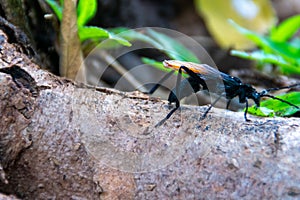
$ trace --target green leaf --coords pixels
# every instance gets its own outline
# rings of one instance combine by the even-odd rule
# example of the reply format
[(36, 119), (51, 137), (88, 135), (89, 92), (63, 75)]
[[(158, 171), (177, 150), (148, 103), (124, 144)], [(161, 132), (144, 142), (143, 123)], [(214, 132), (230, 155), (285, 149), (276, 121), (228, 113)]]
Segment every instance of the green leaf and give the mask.
[[(154, 40), (148, 36), (144, 34), (137, 31), (122, 27), (116, 27), (118, 28), (113, 28), (106, 30), (109, 32), (110, 36), (110, 38), (120, 38), (124, 40), (125, 46), (128, 46), (132, 45), (128, 42), (135, 41), (141, 41), (149, 44), (157, 48), (159, 46), (161, 50), (163, 48), (161, 45)], [(120, 44), (115, 42), (105, 41), (105, 44), (100, 44), (101, 48), (106, 48), (110, 49), (112, 48), (116, 48), (120, 47)]]
[(78, 34), (79, 32), (79, 37), (81, 42), (89, 39), (93, 40), (97, 40), (102, 39), (102, 40), (109, 39), (115, 40), (117, 42), (125, 46), (131, 46), (131, 43), (127, 41), (127, 40), (116, 35), (104, 29), (98, 27), (90, 26), (85, 26), (83, 27), (79, 27)]
[(164, 52), (172, 59), (184, 61), (187, 61), (196, 63), (200, 63), (200, 62), (196, 55), (192, 54), (194, 53), (190, 51), (186, 48), (180, 43), (172, 38), (164, 34), (158, 32), (151, 29), (148, 29), (147, 31), (150, 36), (158, 43), (163, 46), (163, 48), (159, 50), (162, 50)]
[(119, 31), (121, 31), (118, 35), (119, 35), (123, 38), (124, 38), (129, 41), (136, 41), (136, 40), (144, 42), (149, 44), (157, 48), (158, 49), (162, 49), (163, 47), (162, 45), (150, 37), (144, 34), (134, 30), (128, 30), (122, 31), (120, 28), (116, 30)]
[(54, 0), (46, 0), (46, 1), (53, 11), (57, 17), (60, 22), (62, 19), (62, 6), (61, 6)]
[(144, 42), (149, 44), (168, 55), (171, 59), (200, 63), (199, 59), (190, 51), (186, 48), (180, 43), (172, 38), (164, 34), (158, 32), (151, 29), (147, 29), (146, 34), (145, 33), (141, 33), (137, 31), (124, 28), (117, 28), (113, 29), (109, 29), (113, 32), (116, 33), (123, 38), (124, 38), (129, 41), (136, 41), (136, 40)]
[(281, 42), (273, 41), (271, 38), (265, 37), (239, 26), (239, 25), (232, 21), (229, 22), (234, 26), (243, 34), (248, 38), (254, 42), (257, 46), (261, 48), (264, 53), (260, 52), (261, 53), (254, 52), (253, 54), (241, 53), (233, 52), (233, 54), (241, 57), (254, 60), (258, 60), (262, 62), (275, 64), (279, 65), (282, 72), (288, 74), (296, 73), (300, 75), (300, 50), (299, 41), (295, 40), (289, 43), (287, 42)]
[(295, 37), (297, 38), (293, 38), (290, 42), (290, 46), (291, 45), (295, 47), (300, 47), (300, 38), (299, 37)]
[(256, 106), (252, 106), (248, 108), (248, 112), (253, 115), (265, 117), (275, 117), (275, 114), (273, 110), (271, 109), (269, 109), (265, 107), (261, 107), (257, 108)]
[(79, 0), (77, 8), (77, 21), (78, 27), (84, 26), (87, 22), (95, 16), (97, 9), (97, 0)]
[[(286, 116), (290, 116), (300, 111), (299, 107), (298, 109), (293, 106), (288, 105), (288, 104), (275, 99), (268, 99), (268, 100), (261, 102), (261, 104), (259, 108), (258, 109), (255, 105), (251, 107), (249, 107), (248, 112), (251, 114), (261, 116), (270, 116), (268, 117), (275, 116), (282, 116), (280, 117)], [(297, 106), (300, 106), (300, 92), (290, 92), (290, 93), (282, 95), (276, 96), (276, 97), (289, 102)]]
[(300, 27), (300, 15), (295, 15), (297, 16), (293, 16), (280, 23), (277, 27), (274, 27), (271, 31), (270, 36), (271, 40), (278, 42), (285, 42), (291, 38), (292, 36), (296, 34)]
[(112, 28), (108, 29), (109, 31), (114, 33), (115, 34), (119, 34), (123, 32), (131, 30), (132, 29), (130, 29), (123, 27), (114, 27), (116, 28)]
[(287, 59), (291, 58), (296, 59), (300, 57), (300, 48), (298, 47), (292, 46), (288, 43), (284, 42), (277, 42), (273, 41), (270, 39), (262, 36), (256, 33), (246, 29), (240, 26), (231, 20), (230, 23), (231, 23), (243, 34), (249, 39), (253, 41), (256, 45), (263, 48), (263, 50), (268, 52), (272, 51), (277, 52)]
[(254, 60), (264, 63), (269, 63), (274, 64), (280, 66), (280, 70), (285, 74), (300, 74), (300, 68), (296, 65), (291, 64), (293, 63), (288, 62), (282, 57), (279, 55), (277, 55), (269, 53), (265, 53), (265, 52), (260, 50), (254, 51), (250, 53), (242, 51), (232, 50), (230, 51), (231, 55), (240, 57), (245, 59)]
[(289, 65), (282, 57), (274, 55), (275, 54), (266, 53), (263, 51), (259, 51), (261, 50), (254, 51), (249, 53), (247, 52), (235, 50), (231, 50), (230, 53), (231, 55), (236, 56), (247, 59), (252, 60), (254, 60), (262, 62), (275, 64), (285, 66), (289, 66)]
[(171, 70), (173, 69), (167, 68), (164, 67), (162, 62), (156, 61), (156, 60), (144, 57), (141, 58), (141, 59), (143, 63), (150, 65), (162, 71), (167, 72), (173, 71)]
[(118, 35), (116, 35), (112, 33), (109, 32), (109, 38), (112, 39), (125, 46), (131, 46), (131, 43), (127, 40), (123, 38)]
[(82, 27), (79, 27), (78, 32), (80, 40), (80, 41), (84, 41), (88, 39), (94, 39), (105, 38), (109, 38), (109, 34), (107, 30), (98, 27), (90, 26), (86, 26)]
[(279, 54), (291, 62), (298, 62), (296, 61), (300, 56), (300, 47), (296, 47), (286, 42), (274, 42), (268, 38), (266, 38), (265, 41), (265, 45), (273, 51)]
[(236, 23), (232, 20), (228, 20), (228, 22), (234, 26), (238, 31), (244, 35), (258, 46), (265, 48), (265, 50), (269, 50), (269, 48), (267, 44), (265, 43), (267, 43), (264, 37), (254, 32), (242, 27)]

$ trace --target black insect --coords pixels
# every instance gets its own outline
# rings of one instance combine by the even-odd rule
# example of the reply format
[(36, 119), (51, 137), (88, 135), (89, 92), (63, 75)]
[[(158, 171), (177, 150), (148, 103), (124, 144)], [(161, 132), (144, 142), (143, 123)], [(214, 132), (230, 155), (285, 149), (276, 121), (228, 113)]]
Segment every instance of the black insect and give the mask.
[[(284, 87), (266, 89), (258, 93), (250, 84), (244, 84), (240, 79), (221, 72), (216, 69), (209, 66), (205, 64), (198, 64), (190, 62), (179, 61), (175, 60), (165, 60), (163, 63), (166, 68), (170, 68), (178, 71), (177, 81), (176, 86), (170, 93), (168, 98), (169, 104), (175, 103), (175, 108), (173, 108), (165, 118), (159, 122), (156, 126), (162, 125), (166, 120), (170, 118), (175, 111), (180, 107), (180, 99), (202, 90), (206, 90), (213, 93), (217, 94), (218, 96), (211, 104), (200, 119), (204, 119), (212, 107), (223, 97), (227, 98), (227, 103), (226, 108), (228, 108), (233, 98), (238, 97), (240, 103), (245, 103), (246, 108), (244, 113), (244, 117), (245, 121), (251, 121), (247, 119), (248, 105), (248, 99), (252, 99), (258, 108), (260, 105), (260, 101), (262, 97), (267, 97), (278, 100), (299, 109), (299, 107), (289, 102), (284, 100), (268, 94), (271, 91), (289, 88), (299, 86), (300, 83)], [(158, 83), (151, 89), (150, 94), (154, 93), (155, 91), (173, 72), (170, 72)], [(182, 73), (186, 73), (189, 77), (181, 82), (181, 77)]]

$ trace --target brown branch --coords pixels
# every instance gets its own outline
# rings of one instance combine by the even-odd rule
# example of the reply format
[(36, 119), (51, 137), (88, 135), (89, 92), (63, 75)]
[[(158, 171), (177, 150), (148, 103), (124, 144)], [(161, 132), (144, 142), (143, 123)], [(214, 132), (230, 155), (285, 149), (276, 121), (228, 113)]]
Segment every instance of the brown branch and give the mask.
[[(202, 199), (227, 198), (266, 199), (296, 197), (300, 196), (299, 153), (300, 140), (299, 134), (300, 130), (298, 120), (294, 118), (259, 118), (248, 116), (253, 122), (245, 122), (242, 114), (214, 108), (204, 121), (198, 120), (207, 107), (185, 106), (160, 127), (154, 127), (169, 111), (166, 103), (139, 93), (126, 93), (110, 89), (83, 87), (42, 70), (23, 54), (19, 52), (15, 46), (4, 41), (2, 45), (0, 60), (0, 110), (1, 114), (0, 133), (0, 163), (3, 168), (0, 180), (0, 192), (8, 194), (12, 194), (24, 199), (43, 199), (52, 198), (63, 199), (78, 198), (95, 199), (100, 197), (106, 199)], [(24, 75), (18, 77), (15, 73)]]

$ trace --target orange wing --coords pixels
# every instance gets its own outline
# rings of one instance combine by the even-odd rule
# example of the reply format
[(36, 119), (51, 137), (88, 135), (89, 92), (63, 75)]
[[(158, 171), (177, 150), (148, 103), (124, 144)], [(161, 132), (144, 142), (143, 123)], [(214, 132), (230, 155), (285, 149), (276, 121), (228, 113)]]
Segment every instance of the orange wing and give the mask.
[[(189, 62), (174, 60), (166, 60), (162, 62), (164, 63), (163, 64), (166, 68), (170, 68), (175, 70), (178, 71), (181, 66), (185, 66), (186, 67), (195, 73), (201, 75), (209, 77), (219, 77), (219, 75), (223, 72), (218, 71), (217, 69), (213, 68), (208, 65), (204, 64), (200, 64)], [(187, 73), (184, 71), (183, 69), (183, 73)]]

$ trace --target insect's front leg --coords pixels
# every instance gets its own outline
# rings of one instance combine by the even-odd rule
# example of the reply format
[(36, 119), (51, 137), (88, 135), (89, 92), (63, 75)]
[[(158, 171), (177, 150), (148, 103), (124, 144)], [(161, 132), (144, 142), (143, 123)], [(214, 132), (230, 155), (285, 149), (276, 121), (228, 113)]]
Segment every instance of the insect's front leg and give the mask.
[(176, 103), (175, 108), (172, 109), (165, 118), (155, 125), (155, 127), (161, 126), (164, 122), (168, 120), (176, 110), (180, 108), (180, 87), (182, 71), (182, 67), (180, 67), (178, 71), (178, 73), (176, 85), (175, 92), (176, 90), (176, 96), (171, 90), (171, 92), (168, 99), (169, 101), (169, 105), (174, 102)]
[(172, 97), (175, 96), (175, 99), (174, 97), (171, 103), (170, 98), (169, 96), (169, 105), (175, 101), (175, 108), (174, 108), (169, 112), (167, 116), (154, 126), (156, 127), (160, 126), (169, 119), (176, 110), (180, 108), (180, 101), (172, 91), (171, 90), (170, 96), (173, 95)]
[(245, 102), (246, 106), (244, 114), (244, 117), (245, 121), (249, 122), (250, 121), (252, 120), (247, 119), (247, 114), (249, 105), (248, 104), (248, 100), (249, 99), (245, 98)]
[(229, 109), (229, 106), (231, 102), (231, 99), (229, 99), (227, 100), (226, 109)]

